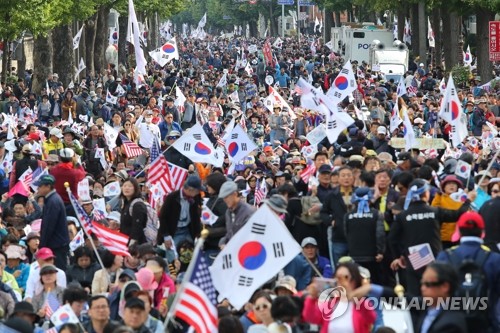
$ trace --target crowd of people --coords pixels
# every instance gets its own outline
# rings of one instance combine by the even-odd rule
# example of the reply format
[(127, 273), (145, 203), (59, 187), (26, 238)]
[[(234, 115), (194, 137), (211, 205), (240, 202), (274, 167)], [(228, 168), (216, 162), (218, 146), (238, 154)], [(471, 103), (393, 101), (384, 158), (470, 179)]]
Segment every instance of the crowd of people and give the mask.
[[(449, 143), (450, 125), (437, 116), (443, 94), (439, 86), (445, 70), (413, 61), (402, 79), (415, 89), (398, 98), (397, 83), (370, 69), (365, 62), (352, 61), (358, 88), (340, 106), (356, 120), (331, 143), (326, 137), (313, 145), (310, 133), (325, 123), (325, 114), (301, 106), (301, 91), (294, 85), (301, 78), (327, 93), (345, 62), (325, 45), (287, 39), (272, 49), (273, 59), (247, 50), (255, 43), (261, 51), (264, 40), (238, 38), (218, 39), (211, 37), (207, 40), (178, 40), (180, 58), (162, 67), (151, 61), (140, 85), (132, 67), (110, 65), (106, 73), (90, 73), (71, 88), (59, 81), (58, 73), (50, 75), (42, 91), (32, 91), (30, 73), (11, 84), (1, 83), (0, 184), (1, 192), (0, 313), (3, 317), (2, 332), (27, 332), (54, 330), (61, 333), (134, 332), (138, 333), (187, 332), (192, 328), (180, 318), (163, 325), (193, 255), (196, 240), (208, 229), (202, 253), (210, 264), (261, 205), (268, 205), (279, 217), (303, 251), (256, 292), (245, 307), (237, 310), (226, 299), (217, 304), (219, 332), (317, 332), (340, 333), (397, 332), (400, 323), (388, 320), (384, 312), (369, 306), (372, 298), (388, 297), (430, 300), (425, 308), (412, 310), (407, 332), (500, 332), (500, 223), (494, 211), (500, 208), (499, 141), (497, 127), (500, 109), (495, 87), (480, 89), (477, 80), (457, 92), (468, 119), (469, 137), (456, 148)], [(222, 167), (192, 161), (172, 145), (199, 123), (213, 146), (220, 146), (230, 122), (241, 125), (258, 148), (232, 167), (227, 152)], [(158, 141), (166, 161), (187, 171), (178, 188), (153, 203), (148, 174), (154, 142)], [(80, 244), (75, 245), (86, 220), (83, 216), (128, 237), (128, 256), (114, 250), (93, 234), (84, 233)], [(346, 313), (336, 319), (322, 316), (319, 296), (328, 286), (343, 287), (347, 296)], [(460, 295), (467, 297), (487, 297), (487, 310), (445, 310), (437, 301)], [(406, 111), (414, 127), (390, 130), (391, 113), (395, 104)], [(66, 304), (78, 318), (78, 323), (60, 323), (50, 315)], [(159, 220), (158, 238), (151, 242), (145, 231), (153, 209)], [(411, 129), (420, 142), (407, 151), (398, 142)], [(202, 224), (202, 207), (207, 207), (218, 217), (213, 224)], [(413, 261), (413, 247), (424, 246), (419, 256), (432, 259), (421, 266)], [(126, 142), (132, 142), (142, 149), (140, 156), (128, 157)], [(265, 103), (272, 88), (283, 99)], [(82, 181), (89, 184), (87, 196), (78, 189)], [(94, 206), (104, 198), (105, 213)], [(120, 134), (117, 138), (107, 134), (109, 127)], [(76, 209), (71, 197), (75, 196), (83, 211)], [(362, 300), (362, 307), (354, 307), (354, 299)]]

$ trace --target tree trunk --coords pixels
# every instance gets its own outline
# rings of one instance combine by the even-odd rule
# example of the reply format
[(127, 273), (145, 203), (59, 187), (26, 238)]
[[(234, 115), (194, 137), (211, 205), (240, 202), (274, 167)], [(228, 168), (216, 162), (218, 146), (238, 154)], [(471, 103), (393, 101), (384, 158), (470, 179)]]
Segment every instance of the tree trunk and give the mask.
[(119, 28), (118, 45), (118, 59), (119, 63), (125, 65), (125, 67), (128, 67), (127, 54), (127, 40), (126, 42), (127, 32), (128, 18), (129, 17), (120, 15), (118, 19)]
[(105, 57), (105, 53), (108, 42), (108, 20), (110, 8), (105, 6), (101, 6), (98, 11), (98, 16), (96, 24), (96, 30), (100, 32), (96, 34), (95, 40), (94, 51), (94, 60), (95, 74), (102, 73), (103, 70), (107, 68)]
[(148, 43), (149, 47), (153, 50), (157, 48), (158, 46), (158, 33), (159, 29), (158, 20), (158, 16), (156, 12), (149, 20), (149, 28), (150, 26), (149, 35), (149, 39)]
[(250, 36), (253, 37), (259, 37), (258, 28), (258, 23), (255, 21), (250, 21), (249, 24)]
[(460, 26), (458, 16), (456, 13), (451, 12), (447, 10), (442, 10), (441, 15), (443, 22), (443, 36), (455, 36), (455, 38), (449, 38), (443, 39), (443, 49), (445, 61), (445, 66), (447, 71), (449, 71), (460, 62), (457, 55), (458, 42), (458, 38), (460, 31)]
[(419, 5), (417, 2), (416, 4), (412, 4), (410, 7), (410, 13), (411, 37), (411, 48), (413, 52), (414, 55), (419, 57), (419, 62), (424, 62), (425, 58), (425, 56), (420, 54), (419, 45), (419, 32), (418, 23), (419, 25), (418, 16), (418, 9)]
[(24, 44), (24, 39), (23, 37), (21, 44), (20, 42), (17, 46), (16, 52), (17, 66), (17, 74), (18, 78), (24, 78), (25, 76), (26, 64), (26, 60)]
[(331, 34), (331, 28), (334, 27), (334, 12), (330, 11), (325, 11), (324, 25), (323, 30), (324, 28), (324, 42), (325, 44), (330, 41), (332, 37)]
[(434, 34), (435, 44), (434, 57), (434, 61), (433, 68), (439, 67), (443, 68), (442, 67), (442, 34), (440, 30), (441, 24), (441, 8), (435, 8), (432, 13), (431, 22)]
[(425, 65), (429, 64), (428, 63), (428, 58), (427, 35), (427, 17), (425, 13), (425, 0), (421, 0), (418, 4), (418, 25), (414, 29), (419, 31), (418, 36), (418, 52)]
[(1, 81), (5, 83), (8, 75), (8, 59), (9, 47), (10, 43), (4, 39), (3, 44), (2, 63), (2, 68)]
[(45, 36), (40, 36), (34, 39), (33, 56), (33, 63), (37, 65), (34, 67), (34, 71), (32, 79), (32, 91), (38, 94), (45, 90), (47, 80), (49, 75), (53, 73), (53, 61), (52, 63), (53, 55), (52, 40), (51, 31)]
[[(97, 26), (98, 12), (85, 21), (85, 26), (84, 30), (85, 38), (84, 38), (86, 46), (84, 50), (85, 50), (85, 61), (88, 73), (92, 75), (95, 71), (94, 55), (96, 34), (97, 30)], [(101, 35), (105, 30), (99, 30)]]
[(476, 51), (477, 55), (477, 63), (478, 73), (481, 77), (481, 83), (489, 82), (492, 78), (493, 63), (489, 59), (489, 21), (494, 21), (495, 13), (485, 9), (478, 9), (476, 12), (476, 17), (478, 17), (476, 29), (477, 29), (477, 47)]
[[(70, 25), (64, 25), (59, 27), (58, 27), (53, 30), (52, 41), (54, 49), (53, 56), (53, 60), (54, 72), (58, 73), (61, 81), (65, 87), (75, 78), (75, 65), (73, 56), (68, 56), (73, 54), (73, 37), (72, 30)], [(82, 71), (83, 75), (84, 71)]]
[(397, 16), (398, 20), (397, 25), (398, 37), (397, 35), (398, 40), (403, 41), (404, 31), (405, 25), (405, 21), (406, 13), (405, 6), (401, 5), (403, 6), (398, 7), (397, 12)]
[[(334, 17), (334, 21), (335, 27), (340, 27), (341, 25), (341, 13), (338, 11), (336, 11), (333, 13)], [(326, 18), (325, 21), (326, 23)], [(333, 28), (333, 23), (332, 26)]]

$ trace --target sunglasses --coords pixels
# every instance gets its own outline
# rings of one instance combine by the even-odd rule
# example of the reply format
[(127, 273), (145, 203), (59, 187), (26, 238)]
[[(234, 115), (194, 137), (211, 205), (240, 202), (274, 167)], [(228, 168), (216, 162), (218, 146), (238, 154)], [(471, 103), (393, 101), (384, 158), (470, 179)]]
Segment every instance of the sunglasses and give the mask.
[(270, 305), (266, 303), (266, 304), (257, 305), (254, 307), (256, 311), (265, 310), (271, 307), (270, 306)]
[(491, 192), (496, 194), (499, 193), (500, 193), (500, 190), (492, 190)]
[(443, 284), (443, 282), (441, 281), (422, 281), (420, 282), (421, 286), (425, 286), (426, 288), (430, 288), (437, 287)]
[(175, 140), (179, 137), (175, 136), (169, 136), (168, 135), (167, 140)]

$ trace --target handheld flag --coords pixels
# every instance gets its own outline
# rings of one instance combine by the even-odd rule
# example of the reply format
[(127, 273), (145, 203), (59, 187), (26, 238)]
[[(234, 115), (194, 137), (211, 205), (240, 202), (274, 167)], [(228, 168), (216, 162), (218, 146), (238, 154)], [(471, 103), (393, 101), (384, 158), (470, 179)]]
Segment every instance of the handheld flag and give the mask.
[(214, 164), (218, 160), (217, 152), (208, 138), (201, 125), (197, 122), (190, 130), (175, 141), (172, 147), (178, 150), (182, 154), (190, 159), (194, 162)]
[(228, 153), (228, 157), (231, 162), (235, 163), (239, 161), (245, 157), (253, 151), (258, 148), (254, 141), (250, 139), (247, 134), (238, 123), (231, 132), (227, 139), (225, 141), (225, 146)]
[(338, 75), (333, 82), (331, 87), (328, 91), (326, 95), (338, 103), (339, 103), (347, 97), (354, 91), (357, 89), (357, 84), (351, 62), (348, 60), (344, 65), (342, 69)]
[(201, 218), (201, 223), (205, 225), (212, 225), (217, 221), (218, 217), (218, 216), (213, 213), (211, 209), (206, 206), (205, 202), (204, 202), (202, 207)]
[(403, 130), (405, 141), (405, 148), (408, 152), (414, 146), (416, 142), (415, 133), (407, 112), (405, 108), (402, 109), (403, 114), (403, 118), (404, 130)]
[(81, 228), (70, 243), (69, 246), (71, 251), (73, 251), (73, 252), (80, 247), (84, 245), (84, 236), (83, 231)]
[(112, 104), (117, 104), (118, 100), (118, 98), (117, 97), (112, 95), (109, 91), (108, 89), (107, 91), (106, 98), (106, 102)]
[(78, 32), (73, 39), (73, 49), (75, 50), (79, 48), (79, 45), (82, 33), (84, 26), (83, 24), (82, 26)]
[(428, 37), (429, 47), (435, 48), (435, 42), (434, 33), (431, 24), (429, 16), (428, 18)]
[[(293, 238), (284, 224), (268, 205), (264, 204), (252, 215), (248, 221), (230, 240), (216, 258), (210, 269), (211, 276), (215, 287), (219, 293), (221, 299), (226, 298), (237, 309), (241, 309), (248, 301), (256, 289), (257, 289), (274, 276), (297, 255), (301, 252), (301, 247)], [(278, 240), (275, 235), (280, 235)]]
[(53, 314), (50, 318), (51, 322), (57, 327), (67, 323), (73, 323), (77, 324), (79, 323), (79, 319), (78, 318), (72, 309), (69, 303), (68, 303), (63, 306), (62, 306), (56, 311)]
[(390, 132), (393, 133), (399, 126), (403, 120), (400, 118), (398, 105), (397, 101), (394, 105), (394, 106), (391, 113), (390, 124)]
[(397, 96), (400, 97), (405, 96), (403, 95), (407, 94), (407, 90), (406, 85), (405, 85), (403, 76), (401, 76), (401, 77), (398, 84), (397, 91)]
[(472, 168), (470, 164), (461, 160), (458, 160), (457, 163), (455, 170), (455, 175), (456, 175), (463, 178), (467, 180), (470, 177)]

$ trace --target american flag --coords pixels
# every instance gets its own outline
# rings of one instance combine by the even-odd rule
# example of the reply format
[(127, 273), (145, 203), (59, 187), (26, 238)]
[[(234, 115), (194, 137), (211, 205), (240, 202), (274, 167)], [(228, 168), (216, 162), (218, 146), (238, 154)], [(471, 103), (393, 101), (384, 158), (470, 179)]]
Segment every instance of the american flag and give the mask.
[(100, 243), (107, 249), (114, 254), (126, 257), (130, 256), (130, 253), (128, 251), (128, 245), (129, 237), (126, 235), (114, 230), (112, 230), (99, 223), (94, 221), (92, 225), (96, 235)]
[(187, 281), (183, 283), (183, 289), (181, 289), (178, 301), (174, 306), (173, 313), (176, 317), (180, 318), (194, 328), (197, 333), (208, 333), (217, 332), (217, 324), (216, 291), (213, 285), (207, 262), (203, 253), (199, 252), (193, 264), (194, 268), (191, 275)]
[(161, 150), (160, 145), (156, 136), (154, 138), (153, 144), (150, 150), (150, 161), (152, 162), (156, 160), (160, 155)]
[(254, 197), (254, 206), (259, 206), (263, 199), (265, 199), (267, 195), (267, 186), (265, 180), (266, 179), (262, 179), (257, 182), (257, 184)]
[(301, 87), (299, 85), (295, 85), (294, 92), (298, 95), (302, 95), (303, 91)]
[(171, 182), (170, 169), (168, 163), (163, 155), (161, 155), (152, 162), (149, 168), (148, 173), (148, 180), (150, 184), (159, 183), (165, 193), (171, 192), (172, 186)]
[(410, 85), (407, 88), (407, 92), (410, 93), (416, 94), (418, 91), (418, 83), (416, 79), (414, 78), (413, 78)]
[(70, 190), (69, 192), (69, 186), (68, 188), (68, 193), (70, 201), (74, 209), (78, 219), (80, 223), (84, 229), (86, 234), (90, 235), (94, 232), (91, 220), (82, 207), (76, 198)]
[(140, 156), (142, 153), (143, 155), (143, 149), (129, 139), (124, 135), (120, 133), (120, 137), (122, 141), (122, 147), (126, 156), (129, 158)]
[(314, 164), (315, 163), (312, 163), (306, 167), (302, 172), (300, 176), (305, 183), (308, 184), (310, 176), (312, 175), (316, 172), (316, 168)]
[(50, 319), (50, 318), (55, 311), (59, 308), (60, 304), (60, 303), (58, 299), (55, 294), (49, 291), (46, 297), (45, 304), (44, 302), (45, 314), (46, 319)]
[(425, 244), (421, 249), (408, 255), (408, 258), (414, 269), (415, 270), (417, 270), (433, 262), (434, 261), (434, 257), (428, 244)]
[(167, 161), (170, 175), (170, 183), (173, 191), (180, 189), (188, 175), (188, 170), (185, 169), (169, 162), (168, 163)]

